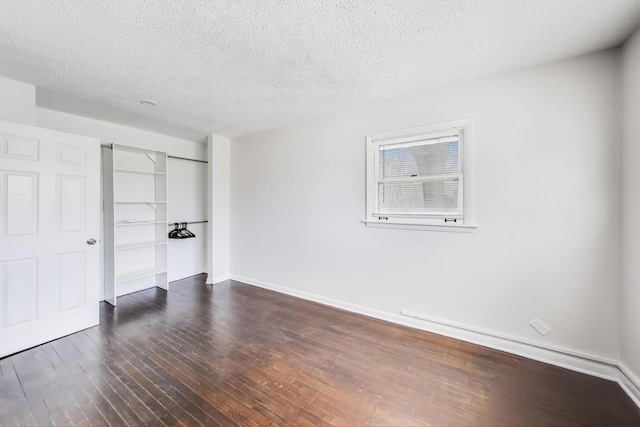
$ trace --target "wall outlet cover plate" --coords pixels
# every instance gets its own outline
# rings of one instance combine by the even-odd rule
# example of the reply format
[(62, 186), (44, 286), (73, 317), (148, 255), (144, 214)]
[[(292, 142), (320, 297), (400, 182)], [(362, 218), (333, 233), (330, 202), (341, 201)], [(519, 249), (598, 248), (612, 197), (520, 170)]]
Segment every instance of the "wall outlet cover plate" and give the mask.
[(544, 336), (551, 332), (551, 329), (545, 324), (540, 320), (536, 318), (528, 323), (539, 333)]

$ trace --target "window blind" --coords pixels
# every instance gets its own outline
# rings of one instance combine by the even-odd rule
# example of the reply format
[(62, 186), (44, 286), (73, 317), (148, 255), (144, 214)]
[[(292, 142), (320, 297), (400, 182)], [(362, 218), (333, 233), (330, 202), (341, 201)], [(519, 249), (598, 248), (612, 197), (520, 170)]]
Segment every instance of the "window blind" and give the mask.
[(458, 217), (462, 215), (461, 188), (462, 182), (461, 139), (459, 134), (436, 138), (425, 138), (397, 143), (390, 142), (381, 144), (378, 148), (377, 183), (377, 215), (438, 216)]

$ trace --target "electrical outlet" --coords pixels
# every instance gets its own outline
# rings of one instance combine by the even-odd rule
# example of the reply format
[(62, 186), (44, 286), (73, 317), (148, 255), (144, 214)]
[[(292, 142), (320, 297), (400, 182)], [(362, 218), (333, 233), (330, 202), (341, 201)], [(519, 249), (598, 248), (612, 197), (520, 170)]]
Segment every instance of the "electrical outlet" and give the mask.
[(544, 336), (551, 332), (551, 329), (545, 324), (540, 320), (536, 318), (536, 319), (533, 320), (529, 322), (530, 326), (534, 328), (537, 332)]

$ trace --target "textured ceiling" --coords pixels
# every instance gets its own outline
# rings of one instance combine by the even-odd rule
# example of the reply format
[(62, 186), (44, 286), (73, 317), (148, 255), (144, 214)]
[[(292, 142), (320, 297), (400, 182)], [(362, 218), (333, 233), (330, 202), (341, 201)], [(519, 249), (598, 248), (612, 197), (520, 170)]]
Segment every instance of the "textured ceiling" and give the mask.
[[(230, 0), (226, 1), (188, 0), (2, 0), (0, 10), (0, 75), (38, 86), (38, 105), (196, 139), (209, 132), (231, 137), (273, 128), (375, 102), (504, 71), (516, 69), (620, 45), (640, 23), (640, 0), (384, 0)], [(144, 107), (138, 102), (146, 98), (158, 102), (155, 108)]]

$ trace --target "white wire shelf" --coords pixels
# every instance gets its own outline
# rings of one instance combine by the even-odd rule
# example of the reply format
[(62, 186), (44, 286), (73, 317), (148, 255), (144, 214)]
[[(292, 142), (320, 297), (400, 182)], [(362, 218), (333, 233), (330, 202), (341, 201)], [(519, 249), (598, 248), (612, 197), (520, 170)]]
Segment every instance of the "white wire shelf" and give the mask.
[(166, 269), (148, 268), (149, 269), (144, 269), (132, 271), (120, 274), (116, 276), (116, 283), (121, 283), (154, 276), (160, 274), (166, 273), (167, 271)]
[(124, 251), (134, 249), (151, 247), (158, 246), (166, 245), (168, 241), (148, 241), (146, 242), (137, 242), (117, 245), (116, 248), (117, 251)]
[(141, 225), (162, 224), (167, 224), (167, 221), (133, 221), (131, 222), (119, 222), (114, 225), (117, 226), (131, 226)]
[(162, 172), (148, 171), (132, 169), (116, 168), (114, 172), (129, 173), (147, 175), (157, 175), (159, 176), (166, 175), (166, 172)]

